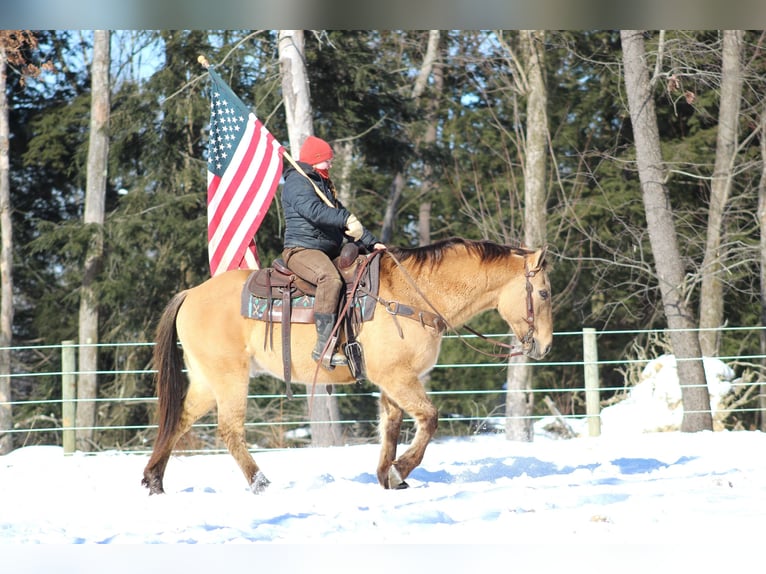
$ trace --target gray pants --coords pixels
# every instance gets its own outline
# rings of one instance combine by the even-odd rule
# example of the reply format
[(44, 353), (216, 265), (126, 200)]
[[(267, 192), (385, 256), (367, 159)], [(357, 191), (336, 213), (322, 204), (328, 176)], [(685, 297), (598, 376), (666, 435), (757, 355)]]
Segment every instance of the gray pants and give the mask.
[(314, 313), (332, 314), (337, 312), (338, 304), (344, 281), (329, 256), (322, 251), (300, 247), (285, 248), (282, 257), (286, 265), (299, 277), (317, 286), (314, 307)]

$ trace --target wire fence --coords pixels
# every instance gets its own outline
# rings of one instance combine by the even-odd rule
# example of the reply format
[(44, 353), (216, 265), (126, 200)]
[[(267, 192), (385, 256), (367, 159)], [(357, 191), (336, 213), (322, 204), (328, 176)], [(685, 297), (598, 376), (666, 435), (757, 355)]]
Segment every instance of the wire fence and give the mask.
[[(114, 364), (124, 363), (126, 367), (95, 371), (103, 395), (93, 399), (78, 399), (72, 390), (81, 372), (74, 367), (73, 355), (82, 345), (67, 341), (59, 345), (9, 347), (17, 371), (4, 376), (9, 378), (13, 400), (0, 402), (0, 408), (13, 413), (13, 425), (0, 433), (12, 436), (15, 448), (31, 444), (66, 445), (65, 437), (81, 430), (94, 431), (92, 450), (114, 449), (149, 453), (157, 427), (151, 422), (157, 399), (152, 395), (153, 375), (149, 360), (154, 343), (98, 343), (99, 353), (108, 353)], [(661, 341), (669, 335), (669, 330), (584, 331), (557, 332), (553, 344), (579, 350), (571, 360), (531, 361), (525, 364), (532, 368), (532, 388), (528, 389), (535, 407), (533, 414), (520, 415), (505, 412), (506, 389), (500, 385), (490, 388), (428, 389), (428, 393), (436, 404), (470, 398), (469, 404), (484, 405), (473, 412), (443, 412), (438, 422), (446, 435), (473, 432), (503, 432), (508, 419), (552, 419), (566, 430), (571, 422), (585, 420), (592, 434), (597, 434), (601, 409), (626, 397), (648, 363), (669, 347)], [(310, 388), (288, 401), (279, 382), (275, 380), (248, 395), (248, 419), (245, 425), (255, 451), (261, 443), (271, 446), (291, 446), (309, 443), (309, 424), (339, 424), (349, 442), (375, 442), (376, 408), (361, 409), (367, 416), (344, 416), (339, 420), (309, 421), (306, 405), (315, 398)], [(765, 355), (751, 350), (760, 348), (758, 327), (731, 327), (718, 330), (732, 340), (753, 339), (746, 344), (740, 344), (736, 354), (723, 354), (717, 359), (734, 369), (725, 400), (715, 410), (716, 419), (723, 428), (760, 429), (766, 413)], [(213, 413), (192, 426), (196, 438), (178, 446), (187, 452), (217, 452), (224, 449), (215, 435), (216, 421)], [(343, 411), (357, 413), (356, 404), (374, 405), (380, 393), (371, 383), (336, 388), (332, 395), (352, 406)], [(496, 369), (502, 373), (514, 365), (498, 358), (475, 361), (438, 361), (433, 370), (459, 371), (477, 369)], [(77, 428), (73, 421), (73, 411), (80, 402), (95, 403), (98, 416), (95, 426)], [(621, 357), (599, 359), (599, 351), (620, 337), (633, 343), (624, 343)], [(574, 386), (557, 384), (543, 374), (553, 371), (570, 373)], [(33, 398), (37, 386), (57, 390), (59, 394)], [(508, 339), (509, 334), (494, 334), (486, 337)], [(445, 336), (445, 345), (457, 335)], [(98, 439), (110, 435), (108, 442)], [(137, 367), (128, 364), (144, 361)], [(643, 347), (634, 341), (642, 339)]]

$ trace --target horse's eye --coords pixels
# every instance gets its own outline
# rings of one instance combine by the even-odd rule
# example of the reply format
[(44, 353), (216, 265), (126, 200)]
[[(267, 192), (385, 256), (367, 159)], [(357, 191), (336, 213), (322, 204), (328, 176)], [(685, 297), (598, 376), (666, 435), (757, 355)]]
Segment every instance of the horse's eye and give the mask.
[(546, 300), (549, 298), (549, 294), (548, 290), (540, 290), (539, 293), (539, 295), (542, 300)]

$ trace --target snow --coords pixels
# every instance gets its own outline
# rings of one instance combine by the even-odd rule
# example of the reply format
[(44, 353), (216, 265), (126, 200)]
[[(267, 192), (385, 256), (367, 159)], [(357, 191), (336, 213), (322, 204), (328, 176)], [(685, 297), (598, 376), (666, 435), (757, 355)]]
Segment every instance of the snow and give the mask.
[[(632, 435), (636, 433), (670, 430), (679, 430), (683, 419), (682, 396), (677, 374), (676, 360), (673, 355), (663, 355), (648, 363), (642, 371), (639, 383), (630, 388), (627, 398), (614, 405), (604, 408), (601, 413), (602, 432), (606, 434), (619, 434)], [(704, 357), (703, 362), (710, 399), (710, 406), (714, 419), (721, 409), (721, 405), (726, 395), (730, 392), (735, 375), (734, 371), (719, 359)]]
[[(640, 432), (627, 416), (628, 430), (618, 430), (616, 417), (601, 436), (557, 439), (543, 431), (540, 423), (533, 443), (509, 442), (501, 433), (432, 441), (421, 464), (408, 479), (408, 490), (385, 491), (375, 481), (378, 445), (258, 451), (254, 457), (272, 484), (261, 496), (252, 494), (232, 457), (227, 454), (173, 455), (166, 470), (164, 495), (150, 497), (140, 483), (148, 455), (113, 452), (65, 455), (58, 446), (35, 446), (18, 449), (0, 458), (0, 568), (4, 572), (136, 572), (135, 560), (165, 561), (166, 567), (208, 572), (220, 570), (224, 558), (228, 568), (274, 569), (278, 572), (434, 569), (436, 565), (475, 570), (505, 565), (547, 571), (565, 567), (568, 573), (603, 566), (605, 571), (638, 572), (652, 568), (664, 572), (700, 563), (711, 571), (741, 560), (756, 562), (766, 507), (766, 434), (757, 431), (681, 432)], [(671, 362), (665, 357), (655, 371), (654, 389), (661, 387), (655, 373), (672, 373)], [(721, 381), (732, 375), (715, 364), (710, 370)], [(632, 398), (644, 396), (654, 403), (658, 394), (638, 390)], [(610, 555), (619, 556), (620, 567), (612, 569)], [(659, 394), (673, 396), (672, 384)], [(170, 554), (157, 554), (157, 546), (163, 546)], [(101, 545), (113, 548), (105, 554)]]

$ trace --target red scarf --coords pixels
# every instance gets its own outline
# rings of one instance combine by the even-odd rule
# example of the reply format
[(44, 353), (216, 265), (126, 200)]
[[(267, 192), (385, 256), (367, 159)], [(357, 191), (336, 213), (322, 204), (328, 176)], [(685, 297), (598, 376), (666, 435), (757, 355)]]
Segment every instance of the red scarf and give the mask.
[(320, 176), (326, 180), (330, 180), (329, 173), (329, 169), (320, 169), (314, 168), (314, 171), (320, 175)]

